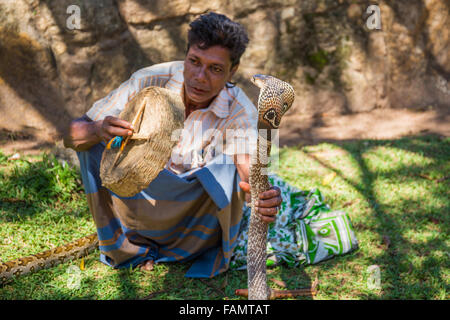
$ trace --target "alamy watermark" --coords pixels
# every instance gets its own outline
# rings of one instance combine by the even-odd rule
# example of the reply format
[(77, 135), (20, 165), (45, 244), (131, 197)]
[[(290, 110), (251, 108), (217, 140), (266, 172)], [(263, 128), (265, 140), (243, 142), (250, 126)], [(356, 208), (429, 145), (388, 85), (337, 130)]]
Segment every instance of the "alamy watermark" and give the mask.
[(381, 11), (379, 6), (377, 5), (369, 5), (371, 6), (367, 7), (366, 12), (369, 16), (366, 20), (366, 27), (370, 30), (380, 30), (381, 28)]
[[(374, 4), (367, 7), (366, 12), (368, 16), (366, 20), (366, 27), (370, 30), (381, 30), (381, 10), (379, 6)], [(66, 10), (66, 13), (69, 15), (66, 20), (66, 27), (70, 30), (81, 29), (81, 8), (77, 5), (69, 5)]]
[[(263, 168), (270, 164), (272, 170), (278, 166), (279, 162), (279, 155), (277, 151), (279, 146), (279, 137), (278, 130), (274, 129), (261, 129), (257, 130), (254, 128), (240, 129), (227, 129), (223, 131), (215, 128), (202, 129), (202, 121), (194, 121), (192, 128), (189, 130), (185, 128), (176, 130), (172, 133), (171, 141), (180, 141), (180, 146), (172, 149), (171, 159), (174, 164), (179, 165), (190, 165), (195, 162), (208, 162), (213, 159), (218, 164), (244, 164), (245, 159), (241, 158), (234, 159), (233, 155), (247, 154), (254, 155), (251, 159), (251, 164), (256, 164), (257, 160), (256, 155), (258, 155), (259, 164), (263, 164)], [(267, 149), (269, 142), (273, 151), (267, 155)], [(228, 157), (219, 156), (223, 154), (230, 156)], [(256, 145), (259, 137), (259, 147)], [(266, 171), (261, 174), (268, 174)]]
[(72, 265), (67, 268), (66, 272), (68, 275), (68, 279), (66, 285), (68, 289), (75, 290), (80, 288), (82, 275), (79, 267), (74, 265)]
[(381, 274), (380, 267), (377, 265), (372, 265), (367, 268), (368, 277), (367, 280), (367, 288), (370, 290), (381, 290)]
[(69, 30), (73, 30), (77, 29), (77, 30), (81, 29), (81, 10), (79, 6), (75, 5), (71, 5), (67, 7), (66, 12), (69, 16), (66, 20), (66, 26)]

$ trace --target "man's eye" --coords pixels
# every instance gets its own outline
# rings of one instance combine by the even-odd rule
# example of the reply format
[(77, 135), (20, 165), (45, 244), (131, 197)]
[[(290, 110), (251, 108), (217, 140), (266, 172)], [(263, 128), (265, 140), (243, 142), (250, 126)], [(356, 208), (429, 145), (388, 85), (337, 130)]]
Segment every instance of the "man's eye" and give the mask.
[(214, 73), (221, 73), (223, 70), (221, 68), (217, 67), (213, 67), (212, 69)]
[(198, 60), (191, 58), (190, 61), (193, 65), (198, 65)]

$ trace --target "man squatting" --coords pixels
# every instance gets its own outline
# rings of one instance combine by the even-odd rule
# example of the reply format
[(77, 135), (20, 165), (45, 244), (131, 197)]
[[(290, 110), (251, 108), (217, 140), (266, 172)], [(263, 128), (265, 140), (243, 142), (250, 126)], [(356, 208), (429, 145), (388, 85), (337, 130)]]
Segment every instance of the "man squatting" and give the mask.
[[(213, 254), (210, 258), (216, 265), (208, 276), (213, 276), (228, 269), (234, 236), (224, 231), (224, 215), (231, 215), (229, 227), (239, 225), (242, 214), (240, 205), (250, 201), (249, 170), (251, 156), (249, 152), (230, 155), (240, 180), (238, 185), (243, 199), (232, 197), (228, 205), (234, 210), (220, 209), (214, 219), (221, 220), (213, 226), (206, 224), (209, 229), (197, 239), (188, 231), (206, 223), (202, 216), (206, 214), (199, 206), (191, 205), (196, 199), (187, 201), (191, 206), (189, 210), (179, 210), (175, 201), (161, 200), (157, 197), (151, 200), (138, 199), (140, 205), (135, 205), (129, 200), (113, 196), (100, 185), (89, 187), (89, 175), (98, 175), (99, 160), (93, 162), (95, 150), (103, 150), (105, 144), (115, 137), (132, 135), (133, 128), (129, 122), (119, 119), (118, 115), (137, 92), (150, 85), (162, 87), (179, 92), (185, 105), (185, 127), (194, 136), (192, 142), (181, 139), (173, 151), (183, 157), (188, 153), (205, 154), (204, 158), (192, 157), (180, 164), (170, 159), (165, 169), (177, 175), (192, 171), (208, 165), (215, 156), (209, 141), (194, 134), (193, 123), (200, 123), (204, 131), (210, 128), (219, 128), (223, 133), (227, 129), (256, 129), (257, 114), (255, 107), (240, 88), (230, 81), (239, 68), (240, 59), (249, 41), (246, 30), (239, 24), (222, 15), (211, 12), (200, 16), (190, 24), (187, 50), (184, 61), (167, 62), (140, 69), (118, 88), (96, 103), (81, 117), (72, 121), (64, 138), (64, 145), (78, 152), (82, 169), (87, 172), (83, 177), (90, 210), (94, 217), (99, 236), (102, 261), (114, 267), (139, 265), (144, 269), (150, 269), (152, 263), (162, 261), (183, 261), (200, 256), (212, 247), (227, 245), (218, 256), (225, 259), (221, 262)], [(278, 188), (273, 187), (259, 195), (257, 211), (265, 222), (270, 223), (274, 221), (282, 200)], [(175, 229), (179, 230), (164, 238), (157, 235), (171, 233)], [(214, 204), (202, 196), (197, 200)], [(205, 188), (203, 195), (212, 195), (211, 191)], [(111, 233), (99, 233), (111, 227)], [(157, 188), (168, 188), (161, 183)]]

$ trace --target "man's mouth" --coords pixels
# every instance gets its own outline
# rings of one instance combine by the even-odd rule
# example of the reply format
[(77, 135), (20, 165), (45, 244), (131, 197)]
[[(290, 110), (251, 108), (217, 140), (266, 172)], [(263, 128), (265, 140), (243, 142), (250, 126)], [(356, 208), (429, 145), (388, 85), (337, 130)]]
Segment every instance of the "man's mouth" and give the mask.
[(203, 94), (208, 90), (205, 90), (201, 88), (193, 86), (190, 86), (191, 89), (194, 93), (199, 94)]

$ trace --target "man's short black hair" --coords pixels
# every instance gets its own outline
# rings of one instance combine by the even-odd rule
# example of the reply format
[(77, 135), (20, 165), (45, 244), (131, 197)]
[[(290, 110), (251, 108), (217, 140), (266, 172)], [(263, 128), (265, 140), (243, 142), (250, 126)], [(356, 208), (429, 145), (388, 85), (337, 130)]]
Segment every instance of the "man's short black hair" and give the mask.
[(224, 15), (211, 12), (202, 15), (189, 24), (190, 28), (188, 32), (188, 45), (187, 52), (191, 46), (195, 45), (204, 50), (213, 46), (218, 45), (229, 49), (232, 66), (233, 67), (239, 63), (240, 59), (246, 48), (249, 41), (247, 33), (242, 25), (229, 19), (229, 18)]

